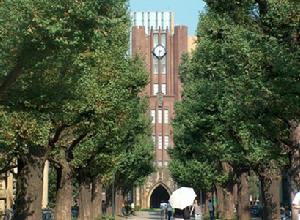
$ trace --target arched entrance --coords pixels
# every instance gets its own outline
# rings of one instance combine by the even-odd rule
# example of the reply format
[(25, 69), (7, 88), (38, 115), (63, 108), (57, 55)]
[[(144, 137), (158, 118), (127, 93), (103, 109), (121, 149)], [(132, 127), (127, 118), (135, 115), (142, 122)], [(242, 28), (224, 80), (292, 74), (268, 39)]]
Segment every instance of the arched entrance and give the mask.
[(160, 203), (163, 202), (167, 202), (169, 200), (170, 196), (167, 190), (161, 185), (158, 185), (153, 191), (150, 198), (150, 208), (160, 208)]

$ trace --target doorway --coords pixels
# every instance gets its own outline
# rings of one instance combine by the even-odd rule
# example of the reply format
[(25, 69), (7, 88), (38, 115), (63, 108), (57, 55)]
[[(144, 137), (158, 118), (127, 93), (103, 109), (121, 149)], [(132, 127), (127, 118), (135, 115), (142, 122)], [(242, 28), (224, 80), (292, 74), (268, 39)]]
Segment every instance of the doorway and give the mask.
[(158, 185), (153, 191), (150, 198), (150, 208), (160, 208), (160, 203), (163, 202), (168, 202), (170, 196), (167, 190), (161, 185)]

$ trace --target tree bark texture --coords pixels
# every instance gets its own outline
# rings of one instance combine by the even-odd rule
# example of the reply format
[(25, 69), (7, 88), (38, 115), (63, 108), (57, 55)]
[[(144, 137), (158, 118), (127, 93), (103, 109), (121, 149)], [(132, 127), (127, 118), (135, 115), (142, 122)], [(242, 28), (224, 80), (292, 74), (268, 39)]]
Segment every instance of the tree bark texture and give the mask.
[(224, 198), (223, 191), (222, 187), (218, 186), (217, 187), (217, 212), (216, 214), (218, 218), (223, 218), (224, 208)]
[(16, 212), (13, 219), (20, 220), (33, 220), (42, 219), (42, 214), (41, 209), (42, 203), (43, 181), (43, 169), (45, 161), (45, 158), (39, 156), (40, 155), (30, 156), (26, 158), (18, 160), (18, 171), (17, 184), (16, 207)]
[(280, 219), (280, 182), (281, 184), (280, 174), (277, 172), (274, 173), (274, 171), (265, 170), (260, 176), (261, 186), (262, 201), (263, 207), (263, 216), (262, 220), (276, 220)]
[[(223, 202), (223, 209), (224, 211), (222, 215), (224, 217), (222, 218), (228, 220), (230, 219), (235, 219), (234, 212), (233, 213), (235, 205), (234, 202), (234, 194), (233, 196), (234, 190), (234, 184), (233, 182), (229, 180), (227, 184), (223, 188), (223, 198), (224, 196)], [(225, 173), (229, 173), (232, 172), (233, 169), (232, 168), (228, 163), (224, 162), (222, 163), (222, 167)]]
[(96, 219), (100, 219), (102, 215), (102, 185), (99, 179), (98, 179), (94, 181), (92, 187), (92, 206), (91, 215), (93, 220)]
[(118, 190), (116, 193), (115, 200), (115, 211), (116, 215), (122, 215), (122, 208), (125, 201), (124, 202), (124, 198), (122, 190)]
[(91, 185), (89, 181), (84, 181), (84, 179), (81, 179), (79, 189), (79, 220), (91, 220), (92, 218), (91, 213), (92, 203), (91, 193), (92, 193), (91, 189)]
[(224, 210), (223, 215), (223, 219), (230, 220), (235, 218), (233, 210), (234, 210), (234, 206), (235, 206), (234, 202), (233, 189), (234, 185), (232, 183), (228, 183), (226, 187), (224, 188), (223, 189), (223, 197), (224, 195), (223, 206)]
[(62, 220), (71, 219), (71, 212), (73, 187), (72, 186), (72, 170), (69, 163), (67, 161), (63, 161), (65, 162), (61, 163), (61, 168), (58, 169), (58, 181), (56, 198), (55, 217), (56, 220)]
[(238, 185), (238, 200), (237, 204), (238, 208), (237, 209), (238, 215), (238, 219), (241, 220), (250, 220), (249, 199), (250, 198), (249, 194), (248, 175), (247, 173), (243, 173), (240, 175), (240, 179)]

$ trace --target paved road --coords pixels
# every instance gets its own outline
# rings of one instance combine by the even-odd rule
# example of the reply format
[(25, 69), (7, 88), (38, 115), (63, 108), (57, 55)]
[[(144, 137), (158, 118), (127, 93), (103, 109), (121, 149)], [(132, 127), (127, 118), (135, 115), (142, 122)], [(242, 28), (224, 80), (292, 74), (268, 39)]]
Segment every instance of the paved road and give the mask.
[[(134, 216), (132, 215), (127, 218), (123, 217), (119, 217), (115, 219), (119, 220), (161, 220), (160, 213), (161, 212), (154, 212), (138, 211), (140, 212), (136, 212)], [(260, 218), (252, 218), (252, 220), (260, 220)], [(194, 220), (194, 218), (191, 218), (191, 220)]]
[(161, 220), (160, 213), (161, 212), (154, 212), (138, 211), (140, 212), (136, 212), (135, 215), (132, 215), (127, 218), (121, 217), (117, 218), (117, 220)]

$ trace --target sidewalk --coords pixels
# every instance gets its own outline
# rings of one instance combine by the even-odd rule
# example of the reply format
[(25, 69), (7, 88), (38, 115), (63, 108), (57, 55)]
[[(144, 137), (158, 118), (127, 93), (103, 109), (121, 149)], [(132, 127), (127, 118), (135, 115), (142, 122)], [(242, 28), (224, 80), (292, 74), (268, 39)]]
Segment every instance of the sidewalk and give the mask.
[[(164, 220), (166, 219), (161, 219), (160, 212), (153, 212), (143, 211), (139, 211), (134, 214), (136, 215), (132, 215), (127, 218), (123, 217), (117, 217), (116, 220)], [(260, 220), (260, 218), (250, 218), (253, 220)], [(194, 219), (192, 216), (190, 220), (194, 220)], [(172, 217), (171, 219), (173, 219)]]
[(143, 211), (142, 211), (135, 212), (135, 215), (132, 215), (127, 218), (123, 217), (119, 217), (115, 219), (117, 220), (161, 220), (160, 213), (161, 212), (153, 212)]

